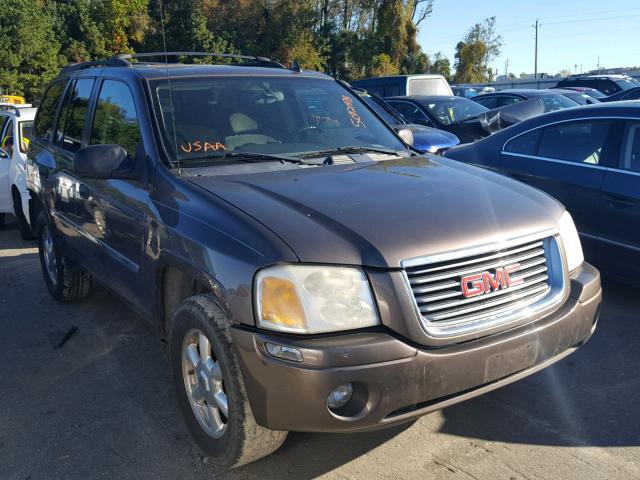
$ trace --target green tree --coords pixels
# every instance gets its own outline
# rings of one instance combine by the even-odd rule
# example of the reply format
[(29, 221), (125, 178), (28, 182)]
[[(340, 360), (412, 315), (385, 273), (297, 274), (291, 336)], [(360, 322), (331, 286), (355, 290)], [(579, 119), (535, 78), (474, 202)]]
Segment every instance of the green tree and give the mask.
[(63, 60), (59, 57), (60, 47), (54, 32), (52, 18), (44, 2), (40, 0), (0, 0), (0, 85), (5, 93), (25, 95), (29, 100), (39, 97), (44, 86), (57, 72)]
[(495, 17), (486, 18), (482, 23), (477, 23), (469, 29), (463, 40), (456, 45), (455, 62), (456, 73), (454, 77), (454, 82), (465, 83), (473, 83), (491, 81), (494, 74), (493, 70), (488, 67), (488, 63), (499, 55), (502, 44), (501, 36), (495, 33)]
[(451, 81), (451, 65), (449, 59), (440, 52), (438, 52), (433, 56), (433, 60), (429, 69), (429, 73), (442, 75), (448, 80), (446, 81)]
[(385, 53), (380, 54), (376, 55), (372, 58), (370, 73), (371, 76), (380, 76), (397, 75), (399, 71), (397, 66), (389, 55)]

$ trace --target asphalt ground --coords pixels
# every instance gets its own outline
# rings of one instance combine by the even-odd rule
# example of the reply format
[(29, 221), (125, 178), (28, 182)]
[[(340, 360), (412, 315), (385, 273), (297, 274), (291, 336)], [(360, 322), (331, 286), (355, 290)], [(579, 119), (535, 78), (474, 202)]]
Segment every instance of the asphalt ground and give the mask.
[(88, 298), (76, 304), (59, 304), (50, 297), (43, 281), (35, 242), (22, 242), (13, 223), (0, 230), (0, 479), (95, 479), (306, 479), (310, 478), (415, 479), (640, 479), (640, 290), (605, 281), (603, 307), (597, 332), (583, 348), (559, 363), (518, 383), (425, 417), (410, 425), (370, 433), (348, 434), (291, 433), (282, 448), (268, 458), (230, 472), (217, 471), (191, 441), (178, 409), (167, 360), (152, 328), (108, 292), (99, 288)]

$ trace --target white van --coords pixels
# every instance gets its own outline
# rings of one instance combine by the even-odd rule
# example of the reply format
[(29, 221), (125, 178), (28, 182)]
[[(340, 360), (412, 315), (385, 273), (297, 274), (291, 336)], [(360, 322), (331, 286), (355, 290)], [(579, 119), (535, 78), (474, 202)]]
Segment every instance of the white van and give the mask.
[(453, 92), (447, 81), (442, 75), (434, 74), (418, 74), (414, 75), (403, 75), (369, 78), (350, 82), (354, 87), (358, 87), (366, 90), (381, 97), (402, 96), (440, 95), (445, 96), (453, 96)]

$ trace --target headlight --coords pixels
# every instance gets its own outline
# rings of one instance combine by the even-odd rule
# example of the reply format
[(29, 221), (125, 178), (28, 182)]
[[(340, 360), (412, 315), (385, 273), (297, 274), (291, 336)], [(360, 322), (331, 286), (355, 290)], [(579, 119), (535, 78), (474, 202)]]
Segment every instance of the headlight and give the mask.
[(269, 329), (297, 333), (316, 333), (356, 329), (380, 324), (369, 284), (364, 272), (357, 268), (325, 266), (293, 265), (278, 265), (261, 270), (256, 276), (255, 294), (257, 310), (258, 326)]
[(583, 263), (584, 259), (583, 253), (580, 240), (575, 226), (571, 216), (568, 211), (565, 211), (562, 216), (559, 222), (559, 229), (564, 247), (568, 265), (568, 270), (572, 271), (577, 268)]

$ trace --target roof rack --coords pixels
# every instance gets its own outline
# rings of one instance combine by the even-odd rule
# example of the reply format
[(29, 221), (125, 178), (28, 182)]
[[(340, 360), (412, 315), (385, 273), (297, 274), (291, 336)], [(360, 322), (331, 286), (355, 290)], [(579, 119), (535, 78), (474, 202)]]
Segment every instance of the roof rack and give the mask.
[[(61, 76), (69, 74), (76, 71), (97, 67), (129, 67), (135, 64), (129, 60), (141, 58), (188, 56), (199, 56), (223, 58), (252, 61), (257, 66), (287, 69), (284, 65), (268, 58), (260, 56), (252, 56), (214, 52), (186, 52), (178, 51), (166, 52), (151, 52), (116, 55), (108, 59), (82, 62), (66, 66), (60, 72)], [(296, 61), (292, 69), (296, 71), (301, 71), (299, 65)], [(164, 62), (144, 62), (151, 64), (166, 63)]]
[(82, 62), (66, 66), (61, 70), (60, 75), (66, 75), (76, 71), (82, 70), (95, 67), (114, 66), (130, 66), (131, 63), (123, 59), (116, 57), (112, 57), (112, 58), (94, 61)]
[(248, 60), (256, 63), (261, 66), (280, 68), (287, 68), (280, 63), (265, 57), (259, 56), (252, 56), (215, 52), (173, 51), (171, 52), (154, 52), (127, 54), (123, 54), (117, 55), (113, 58), (121, 61), (125, 61), (131, 65), (128, 61), (133, 59), (141, 58), (187, 56), (198, 56), (224, 58), (242, 60)]
[(21, 107), (16, 105), (6, 104), (0, 104), (0, 111), (13, 111), (13, 113), (17, 116), (15, 117), (20, 117), (20, 108), (30, 108), (32, 104), (25, 105)]

